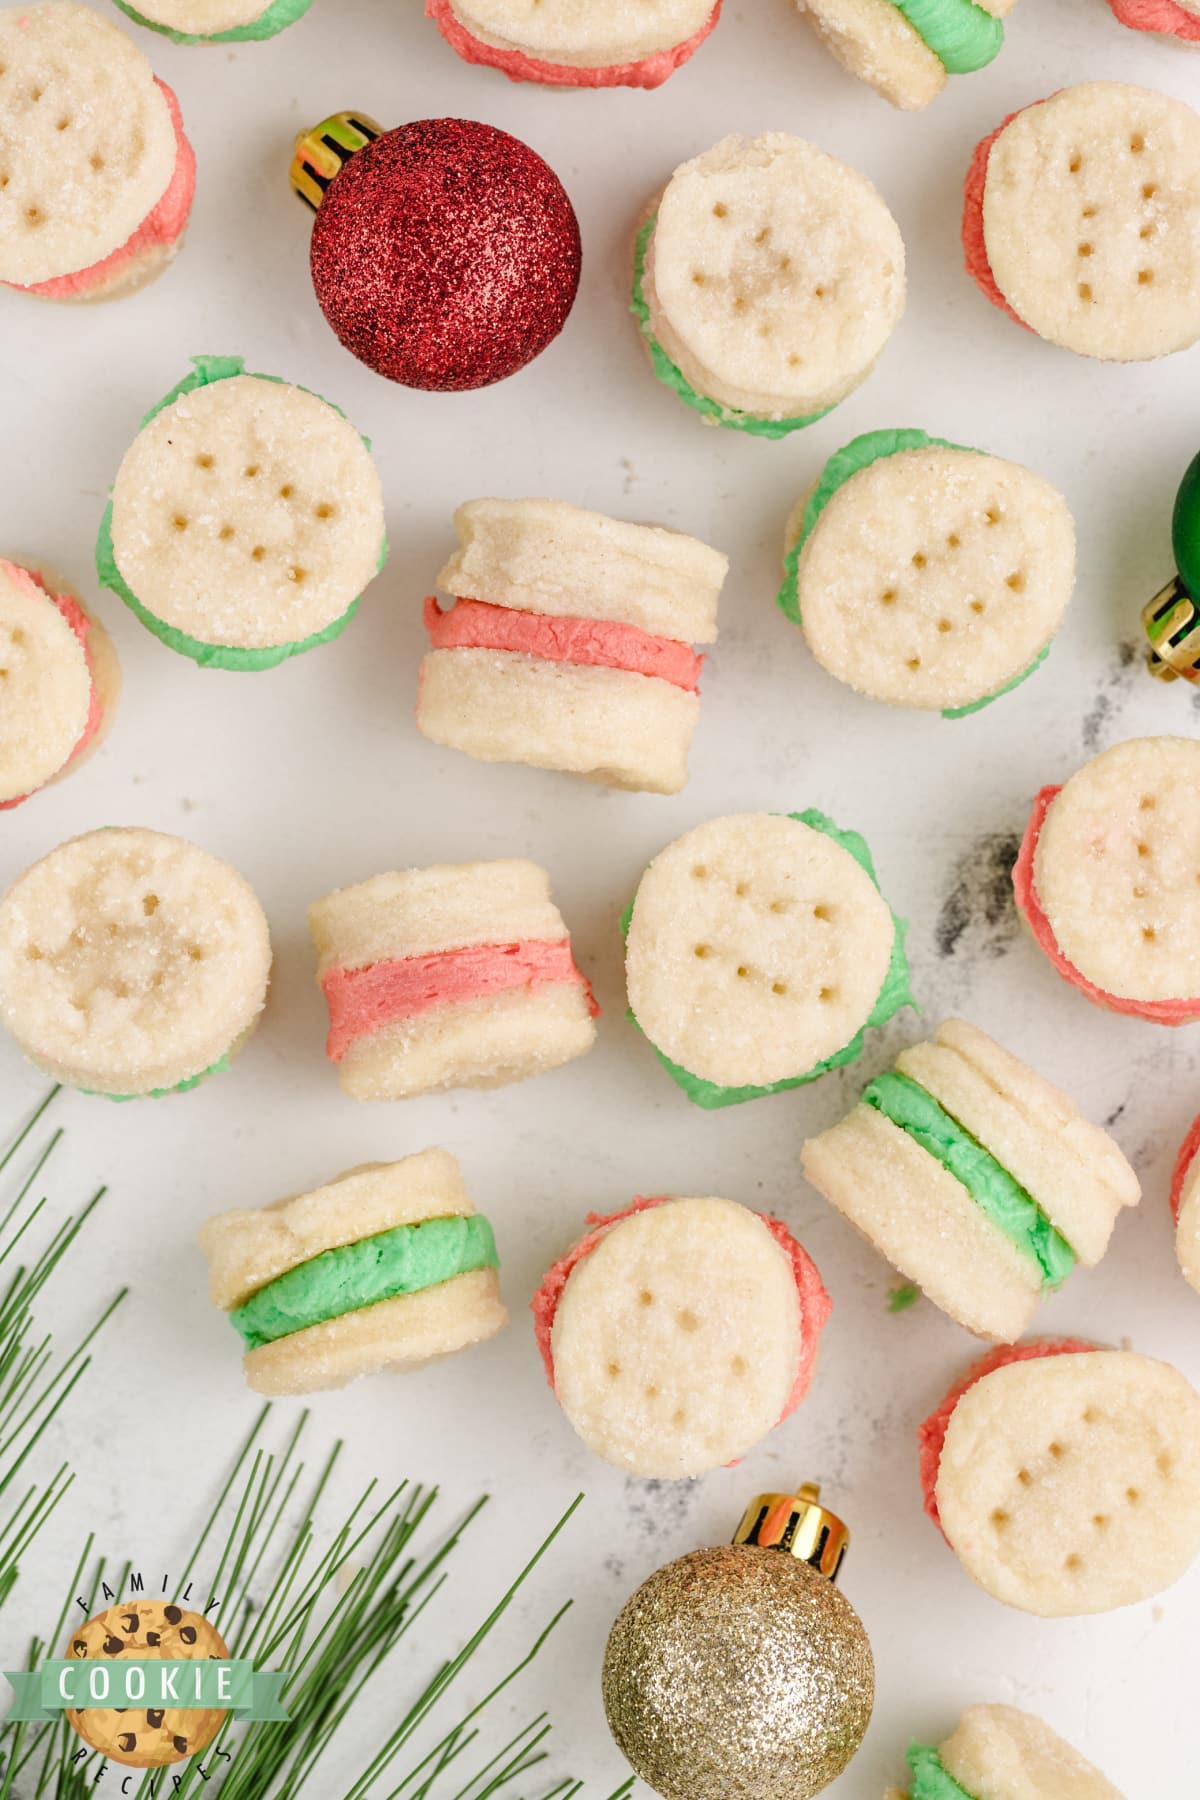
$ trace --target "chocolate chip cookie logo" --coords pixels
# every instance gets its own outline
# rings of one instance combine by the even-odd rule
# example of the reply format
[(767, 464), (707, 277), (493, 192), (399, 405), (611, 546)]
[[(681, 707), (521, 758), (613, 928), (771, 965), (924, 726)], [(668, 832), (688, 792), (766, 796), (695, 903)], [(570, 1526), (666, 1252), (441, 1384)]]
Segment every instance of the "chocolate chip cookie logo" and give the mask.
[(205, 1617), (169, 1602), (136, 1600), (109, 1607), (73, 1632), (64, 1657), (34, 1671), (5, 1673), (17, 1692), (11, 1719), (48, 1720), (62, 1713), (86, 1745), (114, 1762), (138, 1769), (159, 1769), (198, 1755), (210, 1745), (231, 1713), (239, 1720), (288, 1718), (278, 1698), (286, 1673), (257, 1671), (251, 1662), (231, 1658), (222, 1637)]
[[(68, 1661), (93, 1663), (94, 1669), (71, 1671), (66, 1690), (84, 1703), (66, 1710), (67, 1721), (86, 1743), (112, 1760), (137, 1768), (160, 1768), (196, 1754), (206, 1748), (219, 1731), (229, 1709), (193, 1708), (182, 1705), (148, 1705), (141, 1711), (119, 1703), (149, 1691), (133, 1673), (132, 1664), (144, 1661), (160, 1664), (159, 1679), (149, 1697), (158, 1702), (177, 1692), (182, 1702), (196, 1690), (186, 1679), (163, 1683), (164, 1664), (229, 1661), (229, 1652), (221, 1636), (203, 1616), (165, 1602), (139, 1602), (108, 1608), (74, 1633), (66, 1651)], [(113, 1673), (102, 1665), (118, 1659), (124, 1663), (121, 1691), (114, 1693)]]

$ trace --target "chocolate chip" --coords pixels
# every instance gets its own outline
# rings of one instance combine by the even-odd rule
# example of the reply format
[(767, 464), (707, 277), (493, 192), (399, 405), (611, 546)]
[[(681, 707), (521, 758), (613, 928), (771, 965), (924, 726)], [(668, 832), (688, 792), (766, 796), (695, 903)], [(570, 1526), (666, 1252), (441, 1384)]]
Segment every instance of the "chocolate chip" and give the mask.
[(158, 1729), (162, 1726), (165, 1715), (163, 1710), (153, 1709), (155, 1710), (148, 1710), (146, 1714), (147, 1724), (153, 1729)]
[(172, 1740), (174, 1749), (182, 1756), (187, 1754), (189, 1746), (187, 1738), (181, 1735), (175, 1735)]
[(124, 1645), (120, 1638), (111, 1634), (106, 1638), (103, 1648), (103, 1655), (110, 1657), (118, 1656), (123, 1653)]
[(124, 1616), (122, 1623), (123, 1629), (128, 1634), (132, 1634), (137, 1631), (139, 1624), (139, 1618), (137, 1612), (131, 1612)]
[(125, 1754), (132, 1753), (136, 1748), (136, 1735), (130, 1731), (119, 1735), (117, 1739), (117, 1748)]
[(164, 1610), (166, 1621), (173, 1625), (178, 1625), (183, 1615), (181, 1609), (174, 1605), (167, 1605)]
[(197, 1636), (196, 1628), (190, 1626), (185, 1626), (180, 1631), (179, 1635), (182, 1642), (187, 1645), (192, 1645), (196, 1642)]
[(72, 1647), (74, 1652), (77, 1657), (86, 1657), (88, 1649), (87, 1641), (81, 1638), (74, 1641)]
[(159, 1633), (155, 1632), (147, 1632), (147, 1647), (159, 1647), (161, 1644), (161, 1638)]

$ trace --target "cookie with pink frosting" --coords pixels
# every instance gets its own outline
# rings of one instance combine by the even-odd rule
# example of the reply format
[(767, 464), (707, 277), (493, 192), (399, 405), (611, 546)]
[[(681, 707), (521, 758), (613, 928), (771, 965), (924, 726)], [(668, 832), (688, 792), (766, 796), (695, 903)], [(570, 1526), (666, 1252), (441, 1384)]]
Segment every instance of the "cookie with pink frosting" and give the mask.
[(976, 147), (965, 182), (962, 236), (967, 270), (988, 299), (1017, 322), (1055, 345), (1101, 360), (1145, 361), (1188, 348), (1200, 338), (1200, 115), (1180, 99), (1120, 82), (1092, 82), (1070, 87), (1011, 115)]
[(1181, 1577), (1200, 1551), (1200, 1396), (1174, 1367), (1130, 1351), (1106, 1349), (1080, 1339), (1050, 1339), (994, 1350), (968, 1370), (919, 1429), (920, 1473), (925, 1509), (976, 1584), (1005, 1604), (1040, 1617), (1074, 1617), (1111, 1610), (1150, 1598)]
[(1108, 0), (1111, 10), (1121, 24), (1133, 30), (1157, 35), (1188, 47), (1200, 46), (1200, 0)]
[(1174, 1169), (1170, 1194), (1170, 1201), (1176, 1229), (1176, 1249), (1181, 1268), (1190, 1285), (1200, 1293), (1200, 1116), (1191, 1126), (1180, 1148)]
[(536, 1334), (550, 1386), (576, 1432), (599, 1457), (637, 1476), (668, 1479), (692, 1478), (741, 1458), (802, 1403), (814, 1374), (819, 1338), (832, 1307), (813, 1262), (782, 1223), (724, 1198), (640, 1198), (619, 1214), (589, 1216), (589, 1230), (547, 1274), (532, 1303)]
[(458, 1087), (496, 1087), (553, 1069), (592, 1048), (598, 1006), (574, 958), (566, 925), (551, 897), (549, 877), (531, 861), (510, 860), (389, 872), (333, 893), (309, 907), (309, 923), (318, 957), (318, 981), (329, 1007), (328, 1057), (337, 1067), (342, 1091), (359, 1100), (396, 1099)]
[(77, 767), (98, 748), (110, 724), (120, 687), (120, 669), (110, 637), (66, 583), (40, 569), (0, 559), (0, 679), (3, 683), (3, 704), (0, 708), (0, 811), (8, 810)]
[(105, 17), (74, 0), (44, 0), (40, 5), (0, 10), (0, 66), (3, 70), (0, 118), (0, 283), (43, 299), (72, 302), (117, 298), (153, 280), (175, 256), (189, 217), (195, 186), (195, 162), (174, 92), (157, 78), (141, 50)]
[(1178, 1026), (1200, 1019), (1200, 743), (1189, 738), (1132, 739), (1100, 754), (1062, 785), (1045, 787), (1037, 796), (1013, 874), (1016, 903), (1034, 938), (1060, 976), (1097, 1006), (1160, 1024)]
[(696, 52), (718, 23), (723, 0), (589, 0), (582, 6), (578, 0), (426, 0), (426, 11), (450, 46), (467, 62), (499, 70), (511, 79), (565, 88), (631, 87), (657, 89)]
[(455, 601), (446, 609), (433, 597), (424, 604), (431, 649), (420, 670), (417, 723), (425, 737), (484, 761), (516, 762), (573, 773), (610, 786), (662, 793), (677, 793), (686, 782), (688, 750), (700, 715), (699, 680), (703, 659), (691, 646), (716, 641), (718, 600), (729, 564), (725, 555), (678, 531), (616, 520), (553, 499), (469, 501), (454, 514), (460, 545), (437, 579)]

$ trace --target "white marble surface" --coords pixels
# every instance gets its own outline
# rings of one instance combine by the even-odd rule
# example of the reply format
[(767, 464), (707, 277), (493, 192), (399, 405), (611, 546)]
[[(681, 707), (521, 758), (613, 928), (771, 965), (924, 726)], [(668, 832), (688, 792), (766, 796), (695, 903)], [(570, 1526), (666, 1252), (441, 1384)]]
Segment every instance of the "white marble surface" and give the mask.
[[(818, 806), (868, 835), (890, 900), (910, 920), (915, 985), (930, 1022), (955, 1009), (995, 1032), (1114, 1127), (1147, 1189), (1100, 1270), (1077, 1274), (1043, 1314), (1047, 1328), (1129, 1341), (1200, 1378), (1200, 1304), (1176, 1273), (1165, 1192), (1174, 1147), (1200, 1103), (1199, 1037), (1100, 1014), (1066, 989), (1018, 932), (1004, 877), (1033, 792), (1124, 735), (1197, 729), (1200, 697), (1150, 682), (1134, 649), (1139, 603), (1167, 577), (1169, 505), (1196, 442), (1200, 350), (1153, 367), (1097, 367), (1040, 344), (987, 306), (960, 270), (958, 186), (974, 141), (1012, 109), (1080, 77), (1122, 77), (1197, 98), (1200, 62), (1119, 28), (1102, 0), (1024, 0), (1001, 59), (916, 118), (897, 114), (829, 62), (784, 0), (733, 0), (713, 43), (659, 95), (565, 96), (520, 87), (458, 63), (411, 0), (318, 0), (306, 22), (266, 46), (200, 51), (140, 38), (179, 96), (201, 160), (198, 204), (183, 257), (160, 285), (119, 306), (75, 313), (0, 294), (1, 544), (56, 563), (96, 599), (90, 554), (107, 485), (143, 411), (183, 374), (190, 352), (230, 352), (333, 397), (375, 442), (387, 496), (393, 560), (341, 642), (263, 677), (201, 672), (161, 647), (106, 595), (99, 603), (126, 667), (124, 709), (109, 745), (85, 771), (0, 821), (0, 881), (67, 836), (107, 821), (180, 831), (238, 864), (263, 896), (276, 937), (277, 970), (265, 1024), (232, 1072), (185, 1099), (118, 1107), (72, 1094), (58, 1104), (70, 1134), (56, 1206), (103, 1175), (113, 1191), (48, 1310), (81, 1322), (122, 1279), (134, 1290), (53, 1446), (69, 1449), (81, 1476), (3, 1620), (4, 1658), (48, 1612), (88, 1527), (114, 1555), (168, 1568), (188, 1540), (253, 1404), (241, 1388), (233, 1333), (209, 1306), (194, 1231), (209, 1212), (298, 1191), (353, 1163), (441, 1142), (456, 1151), (500, 1238), (514, 1326), (502, 1341), (408, 1381), (377, 1380), (313, 1404), (312, 1451), (343, 1432), (347, 1475), (440, 1479), (454, 1507), (487, 1486), (496, 1498), (454, 1585), (446, 1629), (468, 1622), (577, 1488), (589, 1502), (521, 1615), (538, 1619), (569, 1591), (579, 1604), (520, 1691), (520, 1713), (552, 1707), (557, 1759), (603, 1797), (624, 1773), (602, 1723), (597, 1678), (606, 1625), (634, 1584), (672, 1555), (726, 1537), (750, 1492), (817, 1475), (856, 1532), (844, 1585), (872, 1631), (880, 1671), (876, 1720), (837, 1800), (872, 1800), (898, 1772), (909, 1735), (942, 1736), (965, 1703), (990, 1697), (1032, 1707), (1086, 1749), (1128, 1795), (1178, 1800), (1194, 1794), (1194, 1664), (1200, 1568), (1156, 1604), (1086, 1622), (1040, 1623), (1000, 1608), (974, 1589), (920, 1512), (912, 1429), (973, 1352), (972, 1341), (926, 1304), (895, 1318), (884, 1305), (893, 1276), (800, 1179), (798, 1145), (845, 1110), (862, 1075), (854, 1069), (803, 1092), (709, 1116), (688, 1106), (623, 1019), (617, 915), (651, 853), (687, 826), (725, 810)], [(463, 497), (541, 492), (691, 530), (729, 551), (733, 564), (687, 792), (673, 800), (608, 793), (546, 773), (477, 765), (421, 741), (412, 723), (422, 597), (451, 542), (449, 513)], [(1061, 483), (1080, 521), (1080, 586), (1049, 665), (1014, 697), (962, 724), (890, 711), (857, 699), (821, 675), (773, 604), (784, 515), (832, 450), (863, 429), (913, 424), (1026, 461)], [(717, 1192), (778, 1211), (817, 1258), (836, 1304), (811, 1400), (740, 1468), (679, 1488), (623, 1480), (575, 1441), (542, 1382), (524, 1303), (589, 1209), (612, 1210), (638, 1191)], [(871, 381), (812, 431), (777, 445), (704, 428), (652, 381), (625, 310), (629, 236), (640, 207), (675, 164), (730, 130), (795, 129), (867, 170), (897, 213), (911, 254), (909, 313)], [(417, 395), (391, 387), (348, 359), (321, 320), (306, 277), (307, 219), (285, 184), (292, 134), (331, 110), (356, 104), (388, 123), (436, 112), (482, 117), (525, 137), (558, 168), (580, 211), (587, 259), (581, 300), (563, 338), (516, 381), (470, 396)], [(529, 1086), (370, 1108), (343, 1099), (321, 1054), (323, 1021), (303, 915), (312, 897), (386, 867), (515, 853), (544, 862), (606, 1012), (590, 1058)], [(0, 1043), (0, 1093), (7, 1118), (42, 1091), (9, 1042)], [(369, 1724), (395, 1713), (420, 1663), (407, 1655), (363, 1706)], [(870, 1044), (867, 1073), (919, 1028), (907, 1016)], [(338, 1800), (354, 1755), (312, 1784), (313, 1800)]]

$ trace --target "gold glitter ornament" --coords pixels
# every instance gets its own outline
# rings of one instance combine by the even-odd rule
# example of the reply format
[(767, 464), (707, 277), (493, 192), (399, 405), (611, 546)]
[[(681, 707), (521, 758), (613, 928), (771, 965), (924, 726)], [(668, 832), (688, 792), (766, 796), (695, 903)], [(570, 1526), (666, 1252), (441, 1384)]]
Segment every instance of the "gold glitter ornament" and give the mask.
[(869, 1723), (874, 1697), (874, 1666), (869, 1640), (857, 1613), (833, 1585), (850, 1539), (843, 1523), (819, 1505), (819, 1489), (807, 1485), (796, 1495), (762, 1495), (750, 1505), (732, 1546), (691, 1552), (657, 1572), (630, 1598), (611, 1631), (603, 1666), (603, 1697), (610, 1730), (637, 1774), (665, 1800), (811, 1800), (840, 1775), (858, 1750)]

